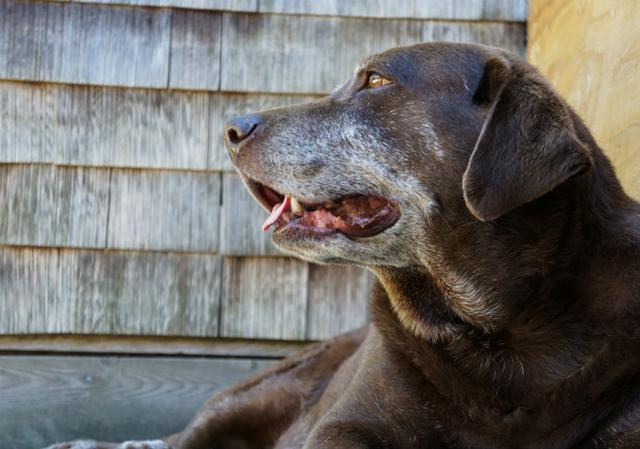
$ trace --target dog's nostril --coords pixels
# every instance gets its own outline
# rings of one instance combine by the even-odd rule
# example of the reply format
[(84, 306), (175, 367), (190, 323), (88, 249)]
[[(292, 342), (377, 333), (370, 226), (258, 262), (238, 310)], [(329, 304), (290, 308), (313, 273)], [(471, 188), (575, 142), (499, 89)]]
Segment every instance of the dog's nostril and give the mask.
[(241, 142), (244, 139), (240, 137), (240, 133), (235, 129), (232, 128), (227, 131), (227, 137), (230, 143), (236, 145)]
[(261, 117), (254, 114), (239, 117), (232, 120), (225, 126), (225, 140), (230, 151), (236, 152), (239, 148), (241, 143), (250, 136), (262, 121)]

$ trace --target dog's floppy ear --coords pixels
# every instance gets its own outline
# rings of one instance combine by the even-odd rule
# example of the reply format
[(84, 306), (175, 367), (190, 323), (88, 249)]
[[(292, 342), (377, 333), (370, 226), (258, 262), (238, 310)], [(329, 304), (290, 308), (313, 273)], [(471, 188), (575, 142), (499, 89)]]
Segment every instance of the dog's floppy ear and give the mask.
[(483, 76), (472, 100), (480, 105), (488, 108), (488, 113), (463, 177), (464, 198), (468, 208), (474, 216), (483, 221), (490, 221), (551, 191), (568, 179), (585, 171), (591, 166), (592, 160), (588, 149), (577, 138), (566, 107), (548, 85), (532, 74), (516, 69), (503, 57), (495, 56), (486, 63)]

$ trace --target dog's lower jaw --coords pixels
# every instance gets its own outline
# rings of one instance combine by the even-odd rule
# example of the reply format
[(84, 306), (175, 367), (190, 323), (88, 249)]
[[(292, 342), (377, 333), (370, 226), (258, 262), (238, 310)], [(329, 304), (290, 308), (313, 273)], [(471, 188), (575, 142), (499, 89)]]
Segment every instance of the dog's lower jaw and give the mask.
[(332, 263), (354, 265), (363, 267), (380, 266), (406, 266), (416, 263), (412, 253), (406, 250), (406, 244), (401, 237), (403, 227), (397, 223), (393, 227), (376, 236), (360, 238), (351, 238), (337, 232), (317, 238), (305, 237), (278, 231), (274, 232), (272, 240), (276, 247), (287, 254), (297, 257), (310, 262), (325, 264)]
[(424, 252), (424, 242), (428, 240), (428, 230), (424, 223), (430, 220), (430, 211), (417, 208), (414, 203), (429, 203), (426, 197), (424, 201), (399, 201), (401, 216), (391, 227), (376, 235), (368, 237), (349, 237), (339, 232), (334, 233), (318, 238), (302, 238), (298, 235), (274, 232), (272, 240), (275, 246), (286, 253), (304, 260), (317, 263), (333, 263), (355, 265), (367, 268), (376, 266), (403, 267), (409, 267), (421, 263), (420, 254)]

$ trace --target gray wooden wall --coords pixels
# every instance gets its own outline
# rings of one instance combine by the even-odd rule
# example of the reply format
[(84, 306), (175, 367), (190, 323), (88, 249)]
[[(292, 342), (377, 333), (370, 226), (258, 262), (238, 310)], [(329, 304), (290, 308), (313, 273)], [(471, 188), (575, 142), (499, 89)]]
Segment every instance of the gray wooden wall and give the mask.
[[(0, 448), (29, 448), (76, 435), (84, 430), (102, 438), (142, 437), (159, 429), (176, 430), (162, 418), (90, 426), (90, 417), (73, 427), (62, 423), (81, 411), (82, 394), (56, 400), (51, 404), (58, 412), (41, 424), (30, 409), (48, 413), (38, 397), (51, 398), (61, 382), (93, 399), (102, 397), (115, 410), (110, 389), (85, 379), (100, 376), (98, 367), (118, 365), (112, 390), (124, 392), (118, 403), (140, 408), (161, 407), (183, 397), (182, 407), (171, 413), (173, 427), (179, 427), (207, 394), (297, 347), (298, 342), (329, 337), (365, 323), (370, 275), (355, 268), (319, 267), (281, 256), (258, 227), (266, 215), (246, 193), (226, 157), (221, 136), (223, 122), (240, 113), (317, 98), (345, 79), (363, 56), (386, 48), (422, 41), (475, 41), (525, 52), (527, 0), (96, 0), (42, 1), (0, 0), (0, 350), (8, 355), (0, 356)], [(184, 376), (196, 384), (187, 396), (164, 385)], [(160, 385), (158, 395), (144, 395), (148, 381)], [(164, 372), (166, 376), (148, 378), (147, 371)], [(140, 396), (126, 389), (141, 388)]]

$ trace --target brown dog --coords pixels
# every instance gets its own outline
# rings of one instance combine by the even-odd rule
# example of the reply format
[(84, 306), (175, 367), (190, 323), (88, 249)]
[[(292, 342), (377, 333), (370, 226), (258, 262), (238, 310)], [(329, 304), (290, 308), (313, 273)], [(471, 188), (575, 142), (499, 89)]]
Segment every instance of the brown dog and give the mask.
[[(300, 106), (274, 110), (235, 119), (226, 128), (227, 143), (233, 162), (256, 199), (272, 212), (264, 227), (276, 226), (272, 240), (285, 251), (314, 262), (359, 264), (373, 271), (380, 280), (372, 295), (372, 323), (369, 328), (313, 346), (260, 375), (211, 398), (185, 431), (166, 440), (178, 449), (253, 448), (583, 448), (640, 448), (640, 357), (637, 325), (640, 312), (640, 207), (621, 190), (610, 164), (578, 117), (533, 68), (511, 53), (483, 46), (436, 43), (394, 49), (366, 60), (349, 81), (324, 100)], [(93, 443), (79, 442), (55, 447), (96, 447)], [(145, 443), (125, 443), (119, 447), (142, 448)], [(151, 448), (166, 447), (161, 441), (146, 443)]]

